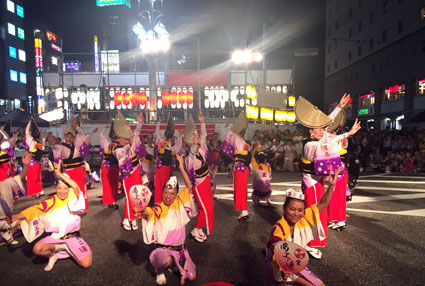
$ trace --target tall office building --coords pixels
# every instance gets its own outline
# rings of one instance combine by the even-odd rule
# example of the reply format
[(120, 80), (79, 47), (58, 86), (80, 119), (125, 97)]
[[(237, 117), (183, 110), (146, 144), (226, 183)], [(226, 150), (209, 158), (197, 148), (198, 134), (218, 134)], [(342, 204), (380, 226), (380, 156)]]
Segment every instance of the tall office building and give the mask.
[(26, 54), (24, 45), (26, 36), (26, 32), (24, 29), (24, 21), (25, 15), (24, 11), (23, 0), (3, 0), (0, 5), (0, 25), (2, 32), (0, 38), (0, 104), (1, 112), (9, 111), (15, 109), (22, 108), (26, 108), (27, 96), (27, 74), (25, 66), (26, 58)]
[(381, 129), (390, 128), (400, 128), (419, 112), (425, 108), (425, 72), (424, 68), (425, 60), (425, 5), (424, 1), (404, 0), (381, 0), (377, 1), (355, 0), (346, 1), (328, 0), (326, 6), (325, 105), (330, 109), (346, 91), (351, 93), (353, 100), (347, 111), (347, 117), (353, 119), (357, 117), (362, 121)]

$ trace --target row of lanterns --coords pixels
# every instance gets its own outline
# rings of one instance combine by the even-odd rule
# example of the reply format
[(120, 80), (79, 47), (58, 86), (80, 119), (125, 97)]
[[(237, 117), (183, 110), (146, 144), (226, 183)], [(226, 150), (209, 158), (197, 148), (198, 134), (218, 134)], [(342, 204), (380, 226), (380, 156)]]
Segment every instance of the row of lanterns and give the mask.
[(176, 105), (177, 105), (178, 102), (180, 105), (184, 105), (185, 103), (190, 106), (193, 102), (193, 92), (189, 90), (186, 93), (182, 90), (177, 93), (177, 91), (175, 90), (171, 92), (165, 91), (162, 94), (162, 103), (164, 106), (168, 106), (169, 104)]
[(116, 92), (114, 95), (114, 102), (115, 106), (119, 106), (122, 105), (129, 106), (130, 104), (133, 106), (137, 106), (135, 105), (139, 104), (143, 106), (146, 105), (148, 101), (148, 97), (146, 92), (145, 91), (139, 92), (141, 93), (132, 92), (130, 93), (126, 91), (127, 92), (125, 92), (121, 94), (121, 92)]
[(280, 110), (278, 110), (274, 111), (273, 109), (265, 108), (261, 108), (254, 106), (246, 106), (246, 115), (248, 119), (256, 120), (260, 117), (261, 120), (268, 121), (273, 121), (273, 119), (277, 122), (281, 123), (286, 122), (292, 123), (296, 121), (296, 119), (294, 111)]

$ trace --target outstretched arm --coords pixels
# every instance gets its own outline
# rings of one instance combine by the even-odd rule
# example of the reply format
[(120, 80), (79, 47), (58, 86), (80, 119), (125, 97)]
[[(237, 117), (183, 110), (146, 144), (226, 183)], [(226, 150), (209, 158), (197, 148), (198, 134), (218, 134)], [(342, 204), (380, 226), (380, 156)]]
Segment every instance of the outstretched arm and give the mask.
[(329, 184), (327, 190), (317, 205), (318, 211), (320, 212), (329, 205), (335, 186), (337, 182), (337, 178), (339, 174), (339, 173), (345, 168), (341, 166), (336, 170), (334, 174), (331, 174), (329, 177)]
[(192, 188), (193, 187), (189, 177), (184, 167), (184, 160), (181, 154), (176, 154), (176, 159), (178, 160), (179, 164), (179, 168), (183, 176), (185, 183), (186, 186), (190, 191)]

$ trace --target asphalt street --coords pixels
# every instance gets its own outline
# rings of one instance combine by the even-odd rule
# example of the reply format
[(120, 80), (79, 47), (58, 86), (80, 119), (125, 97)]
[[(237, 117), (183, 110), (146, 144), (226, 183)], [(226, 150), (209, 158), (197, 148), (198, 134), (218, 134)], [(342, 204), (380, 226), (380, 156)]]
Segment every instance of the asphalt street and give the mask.
[[(352, 201), (348, 206), (347, 226), (343, 232), (329, 231), (327, 246), (322, 251), (324, 257), (320, 260), (310, 259), (309, 268), (327, 285), (424, 285), (425, 277), (425, 175), (375, 174), (364, 175), (360, 178)], [(89, 269), (82, 269), (71, 259), (59, 260), (52, 271), (47, 273), (42, 271), (48, 259), (34, 256), (31, 251), (34, 243), (28, 244), (23, 237), (18, 238), (19, 244), (14, 246), (0, 246), (0, 285), (155, 285), (155, 276), (148, 257), (154, 247), (143, 243), (141, 231), (126, 231), (120, 226), (123, 218), (124, 200), (121, 194), (119, 202), (120, 210), (114, 210), (102, 205), (102, 193), (101, 184), (95, 184), (89, 191), (89, 210), (82, 220), (81, 235), (93, 249), (93, 266)], [(237, 222), (233, 204), (232, 179), (227, 178), (226, 174), (217, 174), (218, 183), (215, 204), (215, 229), (213, 234), (202, 244), (187, 236), (186, 245), (197, 268), (197, 280), (186, 285), (203, 285), (207, 283), (221, 281), (241, 285), (269, 285), (262, 276), (262, 253), (273, 225), (281, 216), (285, 190), (289, 188), (300, 189), (300, 173), (274, 172), (272, 181), (273, 189), (271, 206), (255, 205), (250, 201), (248, 209), (251, 215), (247, 222)], [(39, 201), (27, 197), (15, 203), (15, 213)], [(172, 273), (166, 273), (168, 285), (178, 285), (179, 277)], [(54, 193), (54, 187), (48, 187), (45, 192), (49, 195)], [(187, 234), (194, 227), (195, 219), (187, 227)], [(181, 176), (178, 180), (183, 183)]]

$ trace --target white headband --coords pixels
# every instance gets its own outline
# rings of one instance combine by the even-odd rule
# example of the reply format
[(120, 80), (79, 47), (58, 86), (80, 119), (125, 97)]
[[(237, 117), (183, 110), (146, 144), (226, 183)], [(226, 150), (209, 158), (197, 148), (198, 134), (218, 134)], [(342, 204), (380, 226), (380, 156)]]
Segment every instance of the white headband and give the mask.
[(300, 200), (305, 200), (305, 197), (303, 193), (302, 192), (298, 192), (291, 188), (287, 190), (286, 191), (287, 195), (285, 196)]
[(177, 178), (176, 176), (172, 176), (167, 182), (166, 184), (166, 188), (171, 188), (175, 189), (177, 186)]

